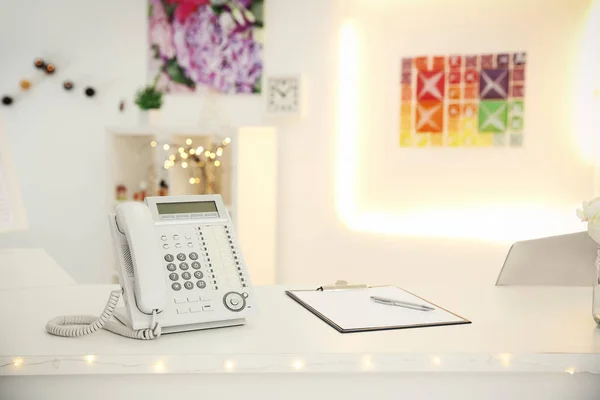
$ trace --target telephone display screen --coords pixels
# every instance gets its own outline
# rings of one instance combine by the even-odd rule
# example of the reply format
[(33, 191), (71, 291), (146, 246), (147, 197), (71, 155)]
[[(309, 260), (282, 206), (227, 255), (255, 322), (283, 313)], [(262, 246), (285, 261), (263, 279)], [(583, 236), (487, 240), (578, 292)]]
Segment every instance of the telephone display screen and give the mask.
[(175, 214), (194, 213), (198, 213), (217, 212), (217, 207), (215, 202), (210, 201), (208, 202), (193, 202), (171, 203), (158, 203), (157, 206), (158, 213), (161, 215), (166, 214)]

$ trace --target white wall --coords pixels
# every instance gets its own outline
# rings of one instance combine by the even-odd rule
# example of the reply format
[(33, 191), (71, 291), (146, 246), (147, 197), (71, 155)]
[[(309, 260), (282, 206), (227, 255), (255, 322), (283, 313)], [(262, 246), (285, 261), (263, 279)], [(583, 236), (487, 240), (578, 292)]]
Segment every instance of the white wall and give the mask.
[[(317, 0), (267, 0), (265, 64), (268, 74), (302, 73), (306, 81), (307, 109), (302, 122), (273, 121), (262, 117), (260, 98), (247, 96), (221, 98), (220, 108), (228, 120), (239, 126), (275, 125), (278, 129), (279, 281), (322, 283), (337, 279), (406, 284), (421, 279), (451, 284), (452, 280), (486, 281), (492, 283), (508, 244), (473, 239), (425, 238), (366, 232), (339, 218), (337, 203), (339, 139), (338, 110), (338, 80), (339, 31), (343, 18), (353, 16), (362, 39), (357, 51), (364, 51), (358, 68), (359, 112), (356, 116), (358, 141), (365, 147), (358, 160), (356, 204), (358, 211), (375, 210), (400, 216), (423, 205), (433, 212), (445, 211), (446, 203), (470, 204), (471, 198), (483, 205), (501, 197), (502, 204), (550, 206), (558, 223), (543, 225), (547, 232), (578, 227), (572, 220), (574, 202), (592, 196), (593, 169), (579, 149), (575, 109), (579, 98), (569, 91), (579, 84), (571, 46), (580, 43), (588, 1), (520, 2), (451, 2), (469, 8), (468, 19), (461, 12), (440, 8), (441, 0), (401, 0), (353, 1)], [(87, 282), (107, 279), (105, 246), (108, 240), (104, 211), (107, 171), (104, 127), (135, 116), (117, 116), (118, 98), (131, 95), (145, 79), (145, 0), (128, 1), (28, 0), (3, 4), (0, 16), (0, 52), (3, 56), (0, 92), (16, 88), (20, 77), (37, 73), (30, 66), (34, 56), (56, 57), (59, 73), (31, 91), (21, 103), (0, 112), (15, 152), (31, 227), (27, 232), (0, 238), (0, 247), (30, 246), (46, 248), (77, 280)], [(406, 53), (455, 52), (516, 50), (522, 48), (529, 52), (526, 123), (527, 141), (525, 150), (497, 152), (475, 150), (407, 152), (397, 148), (398, 60)], [(202, 98), (186, 96), (166, 99), (165, 113), (175, 119), (182, 117), (195, 122), (202, 106)], [(444, 24), (450, 29), (437, 41), (432, 33), (420, 40), (418, 20)], [(500, 8), (503, 18), (484, 24), (485, 32), (472, 30), (487, 7)], [(458, 166), (469, 171), (459, 182), (439, 175)], [(88, 82), (98, 88), (99, 96), (91, 101), (81, 95), (81, 86)], [(81, 84), (74, 93), (65, 93), (59, 85), (66, 76)], [(554, 49), (566, 59), (566, 63), (546, 67)], [(556, 76), (558, 96), (545, 84)], [(481, 177), (482, 164), (490, 169), (490, 176)], [(477, 216), (466, 216), (465, 224), (475, 224)], [(517, 239), (521, 233), (518, 226), (509, 226)], [(522, 220), (523, 228), (541, 222)]]

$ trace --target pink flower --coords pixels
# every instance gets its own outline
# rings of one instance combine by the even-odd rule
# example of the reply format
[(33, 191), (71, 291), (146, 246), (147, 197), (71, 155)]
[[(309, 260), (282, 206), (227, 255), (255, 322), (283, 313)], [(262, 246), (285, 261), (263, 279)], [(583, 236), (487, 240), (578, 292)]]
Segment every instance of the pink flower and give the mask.
[(160, 56), (169, 59), (173, 58), (175, 55), (175, 48), (173, 44), (173, 30), (172, 26), (169, 22), (161, 1), (159, 0), (151, 0), (152, 10), (152, 14), (149, 20), (149, 43), (158, 47)]
[(195, 12), (191, 14), (182, 22), (177, 20), (173, 21), (174, 35), (174, 44), (179, 65), (183, 68), (187, 76), (195, 82), (204, 84), (225, 93), (246, 92), (252, 92), (254, 87), (260, 80), (262, 73), (261, 45), (253, 39), (251, 29), (240, 30), (236, 24), (231, 22), (229, 13), (222, 13), (220, 17), (216, 15), (210, 7), (199, 7)]
[(178, 21), (182, 22), (191, 14), (197, 10), (199, 6), (210, 4), (210, 0), (168, 0), (168, 2), (172, 4), (174, 3), (178, 4), (178, 5), (175, 11), (175, 17)]

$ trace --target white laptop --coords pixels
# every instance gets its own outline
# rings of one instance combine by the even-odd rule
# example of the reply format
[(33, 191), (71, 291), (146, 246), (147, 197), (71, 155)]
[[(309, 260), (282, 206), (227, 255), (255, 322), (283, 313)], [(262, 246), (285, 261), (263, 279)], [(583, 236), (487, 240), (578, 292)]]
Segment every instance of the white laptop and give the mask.
[(598, 245), (588, 236), (587, 231), (575, 233), (517, 242), (511, 246), (497, 280), (496, 285), (585, 286), (592, 285), (596, 275), (595, 266)]

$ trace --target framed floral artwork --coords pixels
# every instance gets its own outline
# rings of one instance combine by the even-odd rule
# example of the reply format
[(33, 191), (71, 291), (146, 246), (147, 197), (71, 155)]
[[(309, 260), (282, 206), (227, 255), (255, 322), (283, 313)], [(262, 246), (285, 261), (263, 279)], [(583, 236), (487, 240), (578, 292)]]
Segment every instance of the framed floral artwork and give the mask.
[(263, 68), (263, 10), (264, 0), (149, 0), (148, 44), (149, 48), (149, 77), (158, 81), (157, 87), (163, 91), (173, 93), (194, 92), (203, 87), (223, 93), (260, 93)]

